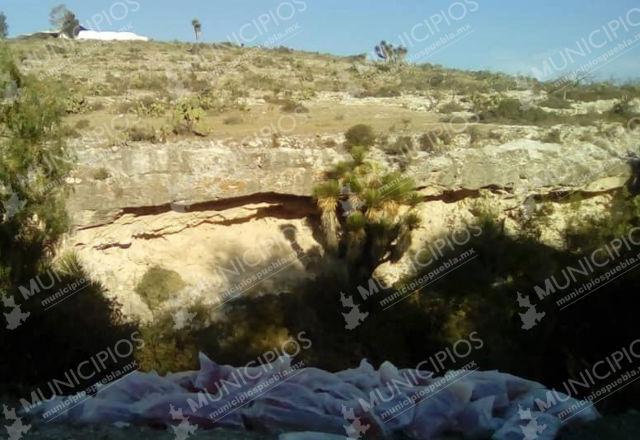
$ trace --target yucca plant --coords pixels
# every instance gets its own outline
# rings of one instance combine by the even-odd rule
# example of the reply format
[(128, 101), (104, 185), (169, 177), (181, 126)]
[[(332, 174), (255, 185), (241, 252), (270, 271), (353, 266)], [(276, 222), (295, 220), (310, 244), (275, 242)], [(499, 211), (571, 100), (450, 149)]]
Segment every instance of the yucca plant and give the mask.
[(368, 271), (375, 269), (384, 259), (398, 259), (411, 245), (411, 233), (419, 224), (419, 218), (412, 210), (422, 198), (415, 192), (414, 181), (398, 172), (388, 172), (377, 162), (366, 160), (364, 150), (353, 146), (350, 152), (354, 160), (338, 164), (334, 170), (327, 174), (332, 178), (315, 188), (314, 195), (322, 212), (322, 225), (328, 247), (335, 250), (339, 249), (341, 255), (345, 256), (350, 265)]
[(195, 33), (196, 41), (199, 41), (202, 30), (202, 26), (200, 21), (196, 18), (194, 19), (193, 19), (191, 23)]
[(348, 261), (352, 263), (356, 262), (361, 258), (367, 236), (366, 227), (367, 229), (367, 220), (361, 212), (355, 212), (347, 218), (346, 223), (347, 238), (346, 239), (346, 256)]
[(330, 180), (317, 186), (314, 190), (314, 197), (321, 212), (321, 220), (327, 246), (331, 249), (337, 249), (339, 237), (339, 222), (337, 216), (337, 208), (340, 195), (340, 185), (338, 181), (334, 180)]
[(412, 231), (418, 228), (421, 223), (420, 217), (414, 212), (409, 212), (401, 217), (397, 234), (391, 250), (390, 257), (391, 261), (397, 261), (409, 250), (412, 240)]

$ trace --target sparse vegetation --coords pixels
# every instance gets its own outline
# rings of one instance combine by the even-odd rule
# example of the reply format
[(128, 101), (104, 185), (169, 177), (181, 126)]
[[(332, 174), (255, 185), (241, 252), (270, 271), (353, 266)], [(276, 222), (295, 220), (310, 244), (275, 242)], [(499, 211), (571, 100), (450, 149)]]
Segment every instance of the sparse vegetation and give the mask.
[(439, 110), (442, 113), (450, 113), (464, 111), (465, 109), (466, 108), (459, 103), (454, 101), (451, 101), (441, 106)]
[(546, 143), (550, 143), (561, 144), (562, 142), (562, 134), (560, 129), (555, 128), (547, 132), (543, 138), (542, 137), (542, 141)]
[(487, 123), (519, 124), (528, 125), (552, 125), (563, 121), (562, 117), (543, 110), (535, 106), (525, 106), (518, 99), (506, 98), (497, 102), (495, 106), (481, 110), (479, 114), (480, 121)]
[(414, 151), (414, 144), (413, 139), (409, 136), (399, 136), (394, 143), (386, 148), (387, 152), (392, 154), (399, 155), (408, 154)]
[(173, 132), (176, 134), (198, 134), (197, 130), (197, 125), (205, 113), (196, 100), (192, 98), (184, 98), (176, 104), (176, 107), (173, 114)]
[(154, 143), (159, 142), (159, 138), (156, 131), (153, 127), (141, 125), (137, 125), (129, 128), (127, 132), (129, 140), (135, 142), (149, 142)]
[(345, 134), (346, 143), (344, 144), (348, 147), (354, 146), (358, 146), (369, 147), (375, 144), (376, 140), (376, 136), (372, 127), (368, 125), (363, 124), (359, 124), (354, 126), (347, 130)]
[(546, 99), (538, 104), (542, 107), (557, 109), (568, 109), (572, 108), (571, 103), (566, 100), (562, 97), (555, 95), (549, 95)]
[(168, 84), (168, 79), (165, 73), (150, 73), (144, 74), (140, 73), (134, 78), (131, 83), (131, 87), (135, 89), (148, 90), (162, 92), (167, 90)]
[[(433, 65), (404, 65), (401, 48), (380, 48), (380, 63), (367, 62), (362, 56), (343, 58), (286, 49), (242, 48), (232, 44), (124, 43), (87, 45), (51, 40), (45, 42), (11, 41), (20, 63), (34, 75), (25, 75), (8, 53), (0, 52), (0, 90), (7, 92), (0, 104), (0, 181), (4, 203), (17, 194), (20, 209), (14, 212), (3, 203), (0, 225), (0, 289), (15, 287), (53, 265), (49, 255), (67, 226), (64, 198), (67, 181), (104, 190), (95, 206), (112, 193), (129, 204), (131, 196), (114, 159), (80, 167), (73, 174), (65, 137), (73, 134), (84, 138), (71, 141), (116, 155), (157, 153), (163, 158), (187, 144), (207, 148), (208, 141), (184, 137), (211, 135), (216, 151), (220, 142), (255, 146), (248, 139), (260, 138), (252, 168), (260, 180), (270, 164), (280, 165), (282, 156), (297, 169), (314, 162), (320, 154), (332, 159), (347, 150), (351, 158), (336, 165), (313, 191), (317, 207), (306, 208), (307, 242), (326, 246), (306, 262), (304, 275), (289, 267), (294, 280), (313, 273), (313, 280), (285, 287), (268, 283), (222, 308), (221, 319), (213, 320), (206, 305), (189, 306), (187, 312), (197, 314), (192, 328), (176, 331), (172, 315), (164, 308), (186, 284), (177, 272), (156, 265), (148, 269), (134, 290), (153, 313), (153, 322), (141, 326), (146, 345), (136, 355), (142, 369), (166, 372), (196, 368), (199, 349), (221, 363), (244, 364), (295, 331), (313, 329), (314, 347), (301, 355), (311, 365), (334, 369), (353, 367), (365, 356), (378, 365), (387, 359), (404, 366), (417, 363), (471, 329), (481, 331), (491, 352), (474, 357), (484, 369), (498, 368), (555, 386), (609, 353), (602, 342), (614, 332), (631, 338), (637, 328), (632, 293), (639, 283), (637, 272), (618, 278), (573, 311), (544, 310), (549, 316), (534, 333), (522, 332), (514, 293), (528, 289), (639, 224), (640, 199), (622, 191), (596, 190), (585, 200), (562, 201), (548, 186), (524, 202), (535, 200), (532, 218), (524, 219), (518, 193), (501, 184), (476, 191), (458, 184), (459, 171), (481, 166), (481, 161), (459, 164), (458, 159), (496, 153), (496, 160), (543, 155), (555, 149), (539, 141), (563, 145), (561, 154), (569, 154), (579, 139), (602, 147), (603, 152), (586, 144), (584, 153), (605, 158), (614, 157), (615, 141), (633, 141), (638, 117), (638, 85), (576, 84), (559, 91), (534, 80), (489, 72), (466, 72)], [(25, 358), (16, 365), (0, 365), (3, 374), (25, 383), (40, 378), (40, 368), (56, 378), (67, 364), (55, 356), (57, 349), (75, 363), (94, 355), (96, 342), (105, 345), (136, 327), (122, 322), (117, 304), (106, 299), (104, 286), (91, 282), (86, 294), (49, 315), (34, 311), (35, 331), (9, 335), (0, 328), (0, 345), (9, 353), (31, 345), (55, 361), (42, 367)], [(432, 231), (441, 228), (439, 214), (458, 202), (457, 197), (467, 198), (452, 210), (482, 232), (466, 243), (478, 253), (466, 268), (413, 292), (411, 299), (384, 313), (373, 300), (361, 307), (370, 314), (369, 320), (347, 338), (339, 308), (340, 290), (350, 294), (373, 277), (381, 265), (401, 268), (418, 248), (424, 256), (442, 260), (459, 256), (461, 248), (434, 255)], [(402, 173), (404, 155), (417, 147), (426, 152), (410, 169), (419, 176), (435, 174), (420, 185), (456, 181), (447, 191), (417, 193), (414, 182)], [(234, 187), (226, 195), (252, 194), (260, 185), (235, 182), (224, 172), (208, 172), (215, 164), (206, 163), (207, 179), (198, 179), (198, 186)], [(65, 283), (86, 276), (78, 257), (58, 262)], [(274, 204), (250, 219), (253, 227), (275, 212), (281, 222), (295, 209)], [(488, 208), (466, 202), (471, 198), (483, 201), (484, 191), (509, 200)], [(392, 288), (412, 283), (435, 268), (414, 266), (418, 273), (405, 274)], [(584, 216), (584, 203), (612, 210), (599, 217)], [(277, 124), (309, 109), (289, 133)], [(508, 169), (509, 179), (531, 183), (530, 170), (522, 168), (522, 177)], [(296, 147), (305, 157), (303, 165), (287, 160)], [(565, 207), (576, 215), (567, 217), (567, 230), (557, 218)], [(469, 115), (443, 115), (472, 109), (479, 113), (481, 123)], [(155, 193), (148, 205), (166, 203), (165, 195)], [(168, 135), (172, 145), (150, 146), (134, 142), (164, 142)], [(234, 216), (214, 227), (237, 227)], [(47, 64), (34, 55), (40, 47), (47, 52)], [(105, 256), (128, 252), (124, 246), (106, 251)], [(197, 43), (201, 38), (201, 25), (193, 21)], [(134, 251), (147, 238), (137, 234)], [(55, 334), (50, 348), (40, 340)], [(46, 82), (34, 76), (49, 69)], [(560, 243), (544, 244), (555, 233)], [(344, 131), (346, 148), (336, 145)], [(97, 140), (87, 143), (89, 128)], [(431, 222), (420, 230), (421, 217)], [(110, 66), (103, 76), (96, 67)], [(455, 222), (447, 217), (441, 224), (449, 226)], [(428, 242), (417, 248), (416, 237)], [(451, 169), (440, 169), (451, 160)]]
[(91, 126), (91, 122), (87, 119), (81, 119), (77, 121), (74, 127), (77, 130), (83, 130), (87, 129)]
[(308, 113), (309, 109), (300, 104), (295, 102), (295, 101), (290, 100), (285, 100), (282, 104), (281, 106), (281, 110), (286, 113)]
[(435, 152), (439, 151), (449, 144), (450, 144), (452, 140), (451, 135), (447, 130), (440, 128), (442, 129), (435, 129), (421, 135), (418, 141), (421, 149), (428, 152)]
[(230, 115), (232, 116), (225, 117), (223, 121), (224, 125), (235, 125), (242, 124), (243, 120), (241, 116), (235, 115)]

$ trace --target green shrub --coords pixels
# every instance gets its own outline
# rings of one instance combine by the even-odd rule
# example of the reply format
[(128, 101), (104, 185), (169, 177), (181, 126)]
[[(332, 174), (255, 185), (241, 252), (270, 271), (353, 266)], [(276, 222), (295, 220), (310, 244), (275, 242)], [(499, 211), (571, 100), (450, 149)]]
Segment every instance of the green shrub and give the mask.
[(487, 137), (486, 133), (479, 125), (475, 125), (468, 127), (465, 131), (470, 137), (470, 144), (473, 146), (477, 145), (481, 141)]
[(109, 171), (105, 168), (99, 168), (94, 172), (93, 177), (96, 180), (104, 180), (109, 179), (110, 175)]
[(87, 119), (81, 119), (77, 121), (74, 127), (77, 130), (84, 130), (90, 127), (91, 125), (90, 121)]
[[(65, 180), (73, 164), (73, 158), (68, 149), (63, 119), (66, 114), (66, 98), (69, 92), (62, 84), (21, 73), (7, 47), (0, 45), (0, 90), (13, 92), (0, 101), (0, 118), (2, 129), (0, 140), (0, 185), (3, 189), (2, 221), (0, 227), (0, 289), (4, 301), (13, 300), (29, 318), (13, 331), (3, 324), (0, 328), (0, 343), (5, 361), (0, 362), (0, 395), (7, 391), (16, 392), (22, 386), (32, 389), (68, 374), (70, 365), (77, 365), (95, 355), (98, 350), (113, 347), (116, 342), (131, 335), (135, 326), (122, 323), (120, 312), (114, 301), (107, 299), (103, 286), (89, 279), (77, 263), (68, 258), (59, 270), (50, 262), (50, 256), (67, 228), (65, 201)], [(68, 292), (71, 286), (82, 286), (69, 301), (61, 301), (54, 307), (45, 308), (44, 300), (59, 292)], [(46, 286), (33, 292), (33, 297), (27, 299), (18, 287), (29, 286), (40, 276), (47, 277)], [(6, 191), (10, 191), (18, 200), (7, 209)], [(92, 377), (93, 382), (102, 379), (104, 373)], [(36, 179), (25, 179), (32, 174)]]
[(115, 107), (115, 113), (118, 114), (123, 114), (132, 113), (134, 112), (136, 108), (136, 104), (135, 102), (126, 100), (126, 101), (119, 102)]
[(610, 119), (617, 120), (622, 123), (626, 123), (633, 118), (640, 116), (640, 114), (636, 113), (634, 108), (629, 97), (626, 97), (616, 102), (613, 107), (608, 113)]
[(169, 86), (169, 82), (167, 76), (163, 73), (158, 73), (156, 74), (150, 73), (146, 74), (140, 74), (136, 77), (135, 77), (131, 83), (131, 87), (135, 89), (145, 90), (162, 91), (166, 90)]
[(434, 129), (420, 136), (418, 140), (421, 150), (429, 152), (435, 152), (439, 150), (444, 146), (449, 145), (452, 141), (451, 134), (447, 130), (443, 129)]
[(621, 87), (607, 83), (597, 83), (595, 84), (589, 84), (574, 86), (570, 86), (563, 90), (558, 92), (565, 94), (567, 98), (576, 101), (590, 102), (599, 100), (620, 99), (627, 94)]
[(155, 129), (149, 126), (132, 126), (127, 130), (128, 140), (135, 142), (148, 142), (155, 143), (159, 141), (159, 139)]
[(434, 152), (437, 148), (437, 139), (433, 136), (431, 132), (422, 134), (418, 140), (421, 150), (429, 152)]
[(537, 107), (532, 106), (528, 107), (524, 106), (518, 99), (507, 98), (499, 101), (494, 107), (481, 111), (479, 115), (480, 121), (487, 123), (520, 124), (529, 125), (551, 125), (562, 122), (565, 120), (562, 116), (547, 112)]
[(173, 132), (176, 134), (190, 134), (195, 133), (197, 125), (201, 119), (205, 114), (204, 110), (200, 107), (198, 99), (192, 98), (185, 98), (177, 103), (173, 115)]
[(66, 110), (67, 114), (74, 114), (83, 113), (90, 109), (89, 105), (85, 97), (76, 94), (72, 94), (65, 100)]
[(363, 92), (359, 93), (356, 97), (360, 98), (375, 97), (388, 98), (401, 96), (401, 87), (398, 85), (386, 85), (381, 87), (373, 88), (366, 88)]
[(285, 112), (286, 113), (308, 113), (309, 109), (303, 106), (303, 105), (291, 100), (286, 100), (281, 106), (281, 111)]
[(359, 124), (354, 126), (347, 130), (345, 134), (346, 142), (346, 146), (353, 146), (357, 145), (367, 147), (374, 145), (376, 140), (376, 136), (372, 127), (368, 125), (363, 124)]
[(143, 277), (135, 288), (135, 292), (139, 295), (149, 307), (153, 311), (158, 308), (161, 304), (169, 299), (185, 287), (185, 283), (177, 272), (165, 269), (158, 266), (153, 266), (147, 270)]
[(549, 95), (546, 99), (538, 104), (542, 107), (557, 109), (568, 109), (572, 108), (571, 103), (559, 96), (551, 94), (553, 95)]
[(223, 120), (223, 124), (228, 125), (235, 125), (242, 124), (243, 120), (240, 116), (236, 115), (232, 115), (232, 116), (225, 117)]
[(161, 117), (166, 113), (169, 107), (168, 102), (169, 101), (165, 96), (158, 94), (155, 95), (143, 97), (133, 103), (132, 109), (137, 115), (145, 117)]
[(560, 129), (553, 129), (546, 133), (546, 134), (542, 139), (543, 142), (548, 143), (561, 144), (562, 142), (562, 133)]
[(414, 151), (414, 144), (413, 139), (409, 136), (401, 136), (396, 139), (396, 141), (385, 149), (388, 153), (399, 155), (408, 153)]
[[(0, 44), (0, 90), (4, 90), (8, 99), (0, 100), (0, 116), (2, 134), (0, 138), (0, 185), (4, 190), (1, 197), (4, 201), (10, 191), (19, 201), (22, 208), (5, 219), (0, 230), (0, 242), (2, 249), (13, 249), (0, 255), (0, 262), (7, 263), (10, 268), (14, 264), (24, 264), (16, 254), (21, 247), (11, 243), (15, 240), (31, 241), (36, 248), (38, 243), (53, 243), (65, 229), (67, 217), (64, 209), (65, 189), (65, 179), (72, 166), (72, 157), (67, 148), (65, 137), (70, 133), (62, 121), (66, 113), (66, 98), (68, 94), (62, 84), (48, 80), (41, 80), (21, 73), (7, 48)], [(0, 289), (2, 280), (11, 271), (0, 266)], [(33, 173), (38, 179), (24, 179)], [(17, 270), (22, 273), (27, 269), (23, 267)], [(37, 222), (31, 221), (35, 217), (39, 218)]]
[[(194, 331), (186, 329), (175, 330), (173, 317), (166, 312), (158, 316), (154, 316), (154, 321), (147, 324), (141, 328), (141, 336), (145, 343), (143, 347), (136, 352), (135, 357), (141, 371), (155, 371), (161, 374), (180, 371), (193, 370), (198, 368), (198, 353), (202, 349), (195, 344)], [(194, 313), (188, 309), (186, 313)]]
[(130, 82), (128, 77), (119, 77), (108, 71), (105, 76), (104, 80), (91, 86), (90, 94), (94, 96), (120, 96), (126, 93), (130, 87)]
[(203, 78), (199, 78), (197, 74), (193, 71), (185, 78), (181, 78), (182, 82), (185, 87), (193, 92), (198, 93), (206, 93), (210, 91), (212, 87), (212, 83), (208, 80)]
[(463, 111), (466, 109), (460, 103), (453, 101), (452, 101), (443, 105), (439, 108), (439, 112), (442, 113), (450, 113)]

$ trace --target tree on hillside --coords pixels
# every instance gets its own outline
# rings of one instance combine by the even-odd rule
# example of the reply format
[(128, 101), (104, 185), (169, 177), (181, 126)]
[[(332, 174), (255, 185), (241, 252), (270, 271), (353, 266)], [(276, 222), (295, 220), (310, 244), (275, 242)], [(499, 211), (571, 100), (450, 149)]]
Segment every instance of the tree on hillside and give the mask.
[[(6, 258), (12, 264), (17, 260), (17, 246), (12, 247), (7, 244), (20, 240), (32, 242), (54, 242), (65, 228), (66, 217), (62, 201), (65, 194), (65, 179), (70, 167), (70, 155), (67, 149), (62, 119), (65, 115), (65, 90), (57, 83), (43, 81), (21, 73), (8, 49), (0, 46), (0, 90), (5, 91), (5, 99), (0, 101), (0, 153), (0, 199), (2, 203), (0, 221), (0, 240), (3, 249), (14, 249), (14, 254), (0, 256), (0, 267)], [(7, 272), (0, 270), (0, 281)]]
[(395, 47), (394, 45), (383, 40), (379, 45), (375, 46), (375, 52), (379, 59), (391, 63), (399, 63), (403, 61), (408, 53), (408, 49), (406, 47), (402, 46)]
[(80, 23), (75, 14), (71, 11), (63, 4), (61, 4), (52, 9), (49, 15), (49, 21), (51, 25), (56, 27), (65, 35), (70, 38), (75, 38), (79, 32)]
[(197, 41), (199, 40), (202, 29), (202, 26), (200, 22), (197, 18), (196, 18), (192, 20), (192, 26), (193, 26), (196, 38), (196, 42)]
[(8, 33), (8, 26), (4, 12), (0, 12), (0, 39), (3, 39), (7, 37)]
[[(0, 344), (3, 356), (11, 355), (11, 362), (0, 362), (0, 395), (6, 393), (5, 378), (10, 378), (17, 386), (42, 384), (45, 379), (64, 375), (70, 364), (77, 365), (95, 353), (95, 347), (112, 347), (124, 338), (130, 338), (134, 328), (128, 324), (121, 324), (118, 306), (105, 296), (105, 288), (100, 284), (91, 280), (73, 255), (60, 256), (54, 264), (51, 258), (60, 238), (68, 226), (65, 200), (67, 191), (66, 178), (73, 165), (73, 156), (67, 145), (68, 130), (64, 125), (68, 92), (61, 83), (47, 76), (41, 77), (21, 72), (7, 45), (0, 45), (0, 90), (4, 92), (0, 105), (0, 307), (7, 321), (0, 324)], [(71, 286), (83, 286), (74, 293), (73, 301), (64, 301), (53, 309), (44, 306), (43, 296), (26, 299), (20, 286), (30, 286), (32, 295), (66, 291)], [(33, 288), (34, 281), (41, 287), (40, 276), (47, 277), (47, 289)], [(45, 358), (47, 362), (34, 364), (33, 353)], [(77, 386), (84, 388), (92, 383), (77, 382)], [(27, 327), (14, 330), (28, 319)]]

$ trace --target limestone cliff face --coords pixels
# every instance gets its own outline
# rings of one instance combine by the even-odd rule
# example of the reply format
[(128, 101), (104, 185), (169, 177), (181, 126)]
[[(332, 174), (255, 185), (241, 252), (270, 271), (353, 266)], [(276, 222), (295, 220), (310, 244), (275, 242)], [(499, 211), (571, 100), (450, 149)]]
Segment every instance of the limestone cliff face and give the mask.
[[(108, 149), (92, 148), (78, 148), (79, 167), (71, 181), (75, 187), (69, 206), (76, 225), (83, 226), (101, 224), (110, 221), (123, 209), (157, 206), (173, 203), (183, 205), (229, 199), (263, 193), (274, 193), (296, 195), (310, 195), (314, 183), (320, 179), (324, 170), (345, 156), (331, 148), (247, 146), (210, 141), (197, 140), (176, 143), (156, 144), (136, 144)], [(105, 180), (96, 180), (92, 176), (96, 169), (104, 169), (110, 174)]]
[[(149, 311), (133, 289), (150, 267), (158, 266), (178, 272), (188, 287), (174, 299), (177, 304), (189, 304), (199, 300), (213, 304), (224, 302), (232, 292), (285, 290), (297, 277), (313, 275), (313, 255), (321, 255), (323, 251), (317, 236), (317, 211), (311, 195), (313, 187), (334, 164), (348, 157), (342, 147), (325, 147), (316, 138), (291, 140), (287, 146), (271, 147), (267, 142), (244, 146), (199, 140), (153, 145), (139, 144), (102, 151), (90, 147), (78, 152), (80, 164), (70, 181), (74, 188), (69, 205), (75, 228), (62, 247), (76, 251), (91, 273), (105, 283), (112, 295), (125, 305), (124, 311), (131, 316), (150, 317)], [(456, 148), (440, 154), (417, 152), (411, 156), (406, 173), (414, 177), (425, 199), (419, 208), (424, 224), (415, 232), (413, 250), (471, 221), (478, 199), (489, 205), (505, 220), (506, 229), (516, 232), (519, 228), (523, 203), (530, 198), (556, 206), (542, 238), (552, 244), (557, 242), (568, 209), (562, 201), (576, 190), (591, 201), (584, 206), (593, 212), (604, 211), (610, 193), (624, 184), (630, 174), (623, 156), (632, 140), (627, 133), (620, 133), (620, 137), (606, 146), (575, 142), (558, 145), (522, 138), (498, 144)], [(393, 265), (386, 264), (378, 270), (380, 276), (393, 281), (412, 269), (407, 258)], [(403, 159), (374, 149), (372, 156), (392, 167)], [(102, 167), (110, 176), (100, 181), (92, 177)], [(273, 268), (272, 262), (285, 261)]]

